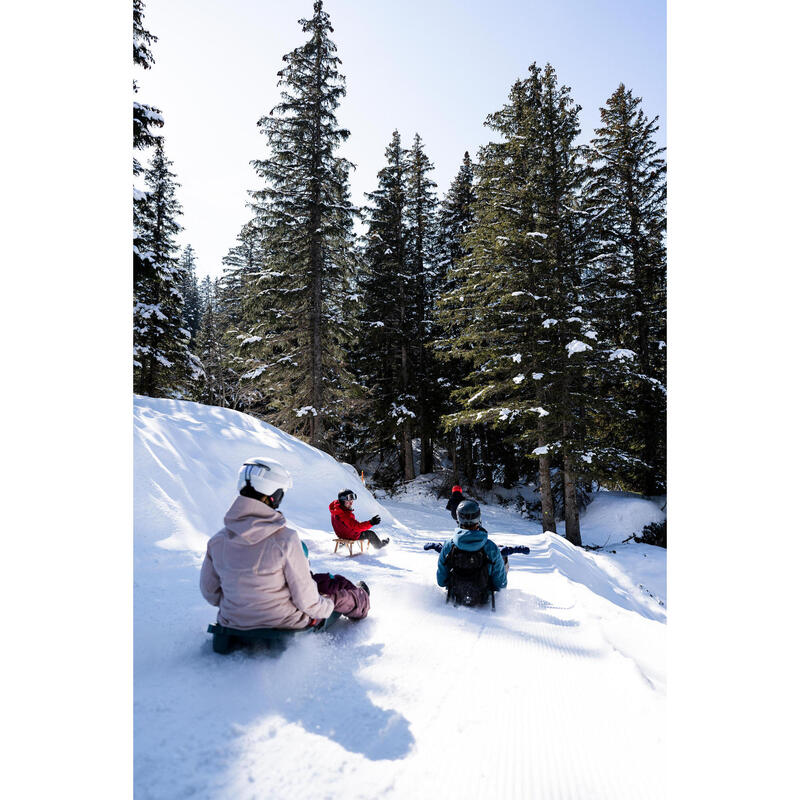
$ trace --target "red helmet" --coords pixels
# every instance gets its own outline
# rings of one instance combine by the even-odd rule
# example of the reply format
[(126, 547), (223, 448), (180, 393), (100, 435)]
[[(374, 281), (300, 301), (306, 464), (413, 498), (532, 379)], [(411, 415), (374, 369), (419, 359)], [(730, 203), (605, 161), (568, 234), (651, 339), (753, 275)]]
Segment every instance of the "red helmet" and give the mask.
[(452, 491), (453, 493), (458, 492), (462, 492), (462, 489), (460, 485), (454, 485), (452, 489)]

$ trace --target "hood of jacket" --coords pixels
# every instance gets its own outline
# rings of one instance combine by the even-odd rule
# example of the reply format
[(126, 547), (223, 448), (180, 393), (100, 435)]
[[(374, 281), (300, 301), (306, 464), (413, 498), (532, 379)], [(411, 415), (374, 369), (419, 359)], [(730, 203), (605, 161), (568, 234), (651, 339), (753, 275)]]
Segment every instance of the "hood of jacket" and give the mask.
[(354, 517), (354, 513), (352, 509), (348, 509), (341, 505), (340, 501), (338, 499), (333, 501), (329, 505), (329, 510), (332, 514), (336, 513), (338, 514), (342, 514)]
[(468, 530), (459, 528), (453, 538), (454, 543), (459, 549), (467, 551), (476, 551), (481, 549), (486, 543), (488, 539), (488, 533), (482, 528), (475, 530)]
[(260, 501), (239, 495), (234, 501), (224, 518), (224, 525), (227, 530), (247, 543), (252, 544), (260, 542), (285, 527), (286, 521), (284, 515), (277, 510)]

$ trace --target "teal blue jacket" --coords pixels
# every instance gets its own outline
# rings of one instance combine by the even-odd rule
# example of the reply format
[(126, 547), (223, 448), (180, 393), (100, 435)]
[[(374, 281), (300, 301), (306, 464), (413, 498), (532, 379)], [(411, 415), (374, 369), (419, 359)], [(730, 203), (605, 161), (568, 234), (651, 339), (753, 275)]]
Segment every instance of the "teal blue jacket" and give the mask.
[(462, 550), (473, 552), (483, 549), (489, 560), (489, 576), (495, 591), (507, 587), (507, 576), (502, 556), (499, 549), (495, 543), (488, 539), (488, 533), (482, 528), (475, 530), (467, 530), (459, 528), (452, 539), (445, 544), (439, 556), (437, 571), (437, 584), (442, 587), (446, 587), (449, 574), (449, 569), (445, 562), (450, 550), (455, 546)]

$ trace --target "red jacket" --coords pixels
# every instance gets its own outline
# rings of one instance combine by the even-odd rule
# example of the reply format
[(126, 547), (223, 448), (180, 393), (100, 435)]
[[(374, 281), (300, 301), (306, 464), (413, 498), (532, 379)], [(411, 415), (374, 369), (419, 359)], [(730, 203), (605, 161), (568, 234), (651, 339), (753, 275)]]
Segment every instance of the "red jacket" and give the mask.
[(356, 520), (352, 511), (342, 507), (338, 500), (335, 500), (328, 506), (331, 513), (331, 521), (334, 532), (341, 538), (355, 540), (359, 539), (362, 532), (369, 530), (372, 526), (369, 521), (360, 522)]

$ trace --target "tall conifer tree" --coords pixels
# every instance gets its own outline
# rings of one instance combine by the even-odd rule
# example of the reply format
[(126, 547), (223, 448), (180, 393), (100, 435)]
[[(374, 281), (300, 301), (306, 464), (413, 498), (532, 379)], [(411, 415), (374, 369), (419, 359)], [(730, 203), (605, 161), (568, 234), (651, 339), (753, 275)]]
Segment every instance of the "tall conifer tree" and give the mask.
[(615, 473), (649, 496), (665, 491), (666, 477), (666, 302), (665, 203), (666, 197), (664, 149), (656, 145), (657, 118), (648, 121), (642, 110), (640, 100), (621, 84), (601, 109), (601, 125), (596, 131), (589, 150), (592, 169), (587, 202), (594, 219), (597, 255), (591, 261), (600, 332), (617, 343), (609, 358), (617, 361), (617, 373), (606, 389), (615, 399), (616, 414), (605, 429), (619, 450)]
[(251, 284), (250, 312), (260, 318), (275, 319), (260, 335), (257, 355), (260, 362), (249, 374), (270, 397), (270, 418), (284, 427), (308, 438), (313, 445), (331, 447), (337, 432), (337, 419), (343, 412), (350, 378), (345, 368), (344, 343), (348, 337), (349, 281), (354, 269), (353, 207), (350, 201), (348, 179), (351, 164), (335, 152), (350, 133), (337, 125), (336, 110), (345, 91), (329, 17), (318, 0), (311, 19), (299, 20), (303, 30), (311, 38), (283, 58), (287, 65), (279, 72), (282, 101), (257, 123), (268, 140), (270, 152), (266, 159), (253, 162), (259, 175), (267, 185), (253, 194), (258, 223), (264, 243), (264, 270)]
[(202, 314), (202, 306), (196, 272), (196, 257), (192, 244), (187, 244), (181, 255), (179, 264), (181, 272), (182, 282), (181, 291), (184, 299), (183, 312), (183, 325), (190, 333), (189, 347), (193, 352)]
[(408, 295), (414, 302), (409, 330), (412, 353), (412, 380), (417, 398), (418, 420), (418, 431), (420, 439), (420, 472), (424, 474), (433, 471), (433, 444), (441, 408), (441, 393), (438, 382), (437, 364), (433, 361), (428, 345), (431, 339), (433, 323), (433, 300), (437, 289), (436, 222), (438, 203), (435, 193), (436, 185), (427, 175), (435, 168), (425, 152), (421, 138), (417, 132), (407, 156), (407, 203), (408, 265), (411, 278), (408, 288)]
[(178, 248), (175, 238), (181, 229), (177, 219), (182, 210), (176, 196), (176, 184), (171, 162), (164, 153), (163, 138), (159, 138), (156, 142), (150, 166), (143, 175), (148, 189), (147, 201), (137, 234), (150, 256), (151, 269), (139, 274), (134, 282), (134, 387), (137, 392), (153, 396), (180, 396), (197, 376), (197, 366), (188, 349), (190, 332), (183, 327), (183, 296), (181, 291), (184, 275), (176, 255)]
[(360, 378), (371, 394), (370, 415), (375, 422), (370, 443), (385, 461), (397, 457), (402, 477), (408, 481), (415, 477), (412, 442), (417, 403), (412, 384), (414, 373), (413, 357), (416, 329), (414, 282), (410, 261), (410, 243), (407, 225), (408, 205), (408, 170), (407, 153), (402, 147), (399, 133), (396, 129), (385, 152), (387, 163), (378, 174), (378, 188), (368, 195), (369, 204), (364, 213), (367, 225), (364, 267), (359, 283), (361, 333), (358, 359)]
[(543, 530), (555, 530), (554, 507), (550, 479), (551, 459), (561, 459), (568, 539), (580, 544), (575, 485), (578, 459), (583, 455), (581, 405), (585, 400), (583, 354), (592, 348), (583, 338), (591, 332), (589, 323), (580, 316), (582, 227), (577, 197), (582, 175), (574, 140), (579, 131), (576, 107), (567, 88), (558, 86), (555, 72), (549, 64), (543, 70), (533, 63), (527, 79), (514, 83), (506, 106), (488, 118), (487, 125), (502, 137), (480, 150), (475, 221), (465, 240), (470, 254), (464, 258), (463, 280), (442, 298), (440, 317), (449, 333), (440, 344), (464, 356), (472, 368), (463, 386), (452, 393), (462, 409), (448, 417), (448, 425), (489, 423), (523, 446), (525, 454), (539, 460)]
[[(133, 100), (133, 174), (135, 178), (142, 174), (143, 168), (137, 156), (137, 152), (151, 148), (158, 138), (152, 129), (163, 126), (164, 121), (159, 109)], [(157, 41), (157, 37), (144, 28), (144, 0), (133, 0), (133, 59), (135, 65), (144, 69), (149, 69), (155, 61), (150, 48), (151, 44)], [(134, 186), (133, 197), (133, 221), (134, 231), (133, 254), (134, 278), (138, 279), (142, 272), (153, 271), (151, 256), (136, 232), (142, 228), (141, 219), (148, 194), (140, 187)], [(138, 85), (134, 78), (133, 85), (134, 95), (138, 94)]]
[[(437, 381), (442, 395), (442, 414), (452, 414), (456, 409), (449, 395), (457, 387), (461, 386), (468, 372), (468, 364), (449, 345), (441, 346), (444, 331), (441, 316), (441, 298), (446, 297), (456, 289), (460, 289), (465, 278), (465, 258), (469, 253), (464, 239), (474, 220), (474, 205), (476, 198), (474, 164), (466, 151), (457, 174), (439, 207), (437, 226), (434, 327), (432, 331), (433, 351), (439, 362)], [(470, 481), (476, 477), (472, 468), (472, 439), (457, 425), (448, 434), (448, 443), (453, 465), (453, 478), (456, 483)], [(457, 340), (461, 333), (451, 319), (448, 327), (449, 341)]]
[(229, 388), (228, 357), (226, 350), (224, 332), (224, 319), (219, 309), (219, 288), (218, 281), (212, 281), (207, 275), (200, 288), (200, 306), (202, 311), (197, 338), (196, 353), (202, 365), (203, 374), (202, 381), (198, 382), (198, 398), (201, 402), (222, 407), (231, 407), (231, 392)]

